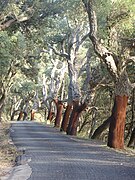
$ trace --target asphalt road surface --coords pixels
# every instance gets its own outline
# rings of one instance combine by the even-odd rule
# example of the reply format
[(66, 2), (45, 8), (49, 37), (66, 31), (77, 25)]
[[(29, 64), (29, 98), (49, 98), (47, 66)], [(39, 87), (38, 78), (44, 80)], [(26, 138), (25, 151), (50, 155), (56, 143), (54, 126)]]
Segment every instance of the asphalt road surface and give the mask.
[(81, 140), (61, 133), (56, 129), (52, 127), (42, 125), (38, 123), (24, 121), (26, 122), (13, 122), (11, 130), (11, 136), (16, 146), (21, 149), (25, 149), (25, 155), (29, 161), (28, 163), (32, 170), (31, 177), (30, 175), (29, 180), (135, 180), (135, 157), (128, 156), (124, 154), (115, 152), (115, 151), (105, 147), (99, 143), (94, 142), (96, 141)]

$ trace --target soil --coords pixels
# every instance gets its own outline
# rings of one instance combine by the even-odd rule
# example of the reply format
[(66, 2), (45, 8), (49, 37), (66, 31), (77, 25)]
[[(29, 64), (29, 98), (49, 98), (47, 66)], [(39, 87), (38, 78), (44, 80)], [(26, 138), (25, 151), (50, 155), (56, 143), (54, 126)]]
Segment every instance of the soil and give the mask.
[(6, 175), (15, 164), (15, 160), (17, 156), (17, 150), (12, 141), (10, 138), (9, 133), (10, 124), (8, 123), (0, 123), (0, 180), (1, 178), (1, 177)]

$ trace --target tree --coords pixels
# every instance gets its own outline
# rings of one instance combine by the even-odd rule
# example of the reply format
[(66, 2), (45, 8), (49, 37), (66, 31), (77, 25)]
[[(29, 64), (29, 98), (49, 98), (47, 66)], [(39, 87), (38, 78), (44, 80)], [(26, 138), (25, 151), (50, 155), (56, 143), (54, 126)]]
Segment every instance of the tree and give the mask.
[(25, 48), (25, 44), (24, 37), (21, 32), (16, 32), (15, 34), (10, 36), (6, 31), (4, 32), (0, 32), (1, 45), (0, 52), (0, 68), (1, 66), (0, 73), (0, 90), (1, 94), (0, 101), (0, 112), (1, 112), (4, 106), (4, 102), (9, 92), (11, 87), (12, 87), (14, 78), (17, 72), (18, 68), (22, 63), (24, 53), (23, 51)]
[[(59, 22), (60, 30), (62, 31), (61, 34), (57, 34), (56, 39), (54, 39), (50, 46), (55, 54), (63, 58), (67, 61), (68, 67), (69, 82), (68, 91), (68, 103), (62, 122), (61, 130), (67, 131), (66, 130), (69, 121), (69, 117), (71, 112), (73, 113), (72, 118), (74, 118), (76, 112), (78, 115), (78, 112), (73, 111), (72, 110), (72, 105), (74, 110), (75, 109), (77, 105), (78, 107), (82, 106), (80, 103), (81, 97), (79, 88), (78, 78), (79, 65), (81, 64), (81, 59), (78, 60), (77, 54), (78, 54), (80, 47), (81, 49), (82, 44), (88, 36), (87, 32), (83, 32), (82, 29), (83, 29), (85, 25), (85, 21), (82, 21), (82, 16), (81, 16), (77, 18), (72, 16), (73, 20), (68, 17), (72, 15), (70, 14), (74, 14), (75, 16), (75, 12), (69, 11), (71, 12), (66, 12), (66, 16), (61, 20), (65, 25), (65, 26), (61, 28), (61, 22)], [(78, 8), (76, 9), (79, 10), (78, 5), (75, 1), (74, 6)], [(56, 43), (58, 44), (57, 47), (57, 51), (55, 47), (53, 47)], [(78, 66), (78, 70), (77, 71), (76, 66)], [(80, 28), (80, 24), (81, 22), (81, 26)], [(79, 118), (75, 119), (75, 121)], [(57, 26), (58, 28), (58, 23)], [(80, 109), (82, 112), (81, 108)]]
[[(114, 110), (112, 113), (113, 119), (111, 120), (109, 132), (108, 142), (108, 146), (115, 148), (122, 149), (124, 146), (124, 130), (125, 124), (126, 110), (128, 99), (129, 96), (132, 88), (131, 81), (130, 83), (126, 69), (125, 62), (120, 62), (120, 60), (119, 56), (114, 53), (110, 51), (104, 46), (100, 42), (97, 36), (97, 19), (94, 6), (92, 1), (90, 0), (83, 0), (84, 6), (85, 4), (86, 11), (88, 15), (90, 29), (90, 33), (89, 37), (93, 45), (95, 52), (103, 61), (106, 64), (107, 68), (113, 79), (115, 84), (115, 103)], [(127, 57), (128, 60), (131, 57)]]
[[(46, 18), (51, 16), (52, 17), (56, 15), (61, 13), (61, 10), (57, 6), (61, 4), (61, 2), (52, 2), (48, 1), (44, 2), (32, 0), (33, 1), (18, 1), (14, 2), (10, 1), (6, 1), (0, 2), (1, 6), (0, 5), (1, 10), (0, 23), (0, 33), (2, 34), (1, 39), (2, 46), (1, 47), (1, 51), (3, 51), (1, 55), (1, 62), (3, 67), (2, 71), (5, 67), (6, 72), (9, 76), (4, 74), (6, 78), (2, 78), (1, 87), (2, 96), (1, 97), (0, 113), (2, 111), (3, 103), (4, 105), (5, 94), (8, 94), (7, 91), (9, 92), (10, 84), (13, 85), (10, 76), (14, 77), (13, 76), (20, 71), (33, 81), (37, 84), (38, 78), (38, 71), (39, 71), (38, 67), (39, 61), (42, 57), (40, 55), (42, 49), (40, 45), (44, 46), (44, 41), (41, 37), (40, 33), (38, 34), (37, 30), (40, 24), (41, 28), (45, 19), (46, 22)], [(27, 43), (27, 48), (25, 49), (21, 46), (24, 45), (24, 47)], [(10, 67), (8, 72), (8, 66)], [(5, 57), (8, 56), (8, 58)], [(5, 41), (5, 46), (4, 44)]]

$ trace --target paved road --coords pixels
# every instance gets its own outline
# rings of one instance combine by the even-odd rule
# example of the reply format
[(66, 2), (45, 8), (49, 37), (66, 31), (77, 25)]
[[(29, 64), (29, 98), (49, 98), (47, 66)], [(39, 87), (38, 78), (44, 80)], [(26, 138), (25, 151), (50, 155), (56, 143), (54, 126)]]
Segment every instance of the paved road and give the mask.
[(122, 154), (116, 152), (112, 150), (106, 148), (101, 145), (94, 142), (89, 141), (81, 140), (67, 136), (61, 133), (55, 128), (42, 126), (41, 124), (30, 122), (16, 122), (12, 124), (12, 131), (11, 135), (17, 147), (26, 149), (26, 154), (27, 158), (31, 158), (29, 165), (32, 169), (32, 173), (29, 180), (115, 180), (135, 180), (135, 158)]

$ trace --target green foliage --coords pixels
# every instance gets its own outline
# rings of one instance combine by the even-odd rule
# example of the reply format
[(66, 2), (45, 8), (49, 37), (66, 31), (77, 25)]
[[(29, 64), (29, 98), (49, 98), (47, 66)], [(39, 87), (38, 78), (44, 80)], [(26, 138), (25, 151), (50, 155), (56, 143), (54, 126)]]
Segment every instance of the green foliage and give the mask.
[(130, 36), (133, 32), (134, 28), (135, 16), (135, 2), (132, 0), (123, 1), (119, 0), (120, 1), (115, 1), (117, 2), (113, 4), (112, 9), (110, 13), (110, 14), (113, 13), (114, 21), (116, 21), (116, 25), (119, 31), (124, 35), (124, 33), (126, 33), (125, 35), (128, 36), (126, 35)]
[(115, 27), (115, 29), (117, 29), (118, 36), (121, 37), (132, 37), (134, 32), (135, 24), (135, 1), (133, 0), (106, 0), (108, 1), (101, 0), (97, 0), (95, 3), (95, 10), (97, 14), (98, 22), (98, 29), (99, 37), (103, 39), (106, 44), (106, 46), (108, 45), (109, 35), (110, 28)]
[(7, 32), (0, 32), (0, 76), (3, 77), (1, 76), (7, 72), (10, 65), (13, 57), (12, 52), (13, 45), (12, 44), (11, 39), (8, 35)]
[(5, 31), (1, 31), (0, 34), (0, 69), (1, 67), (0, 72), (1, 76), (3, 76), (3, 77), (8, 74), (8, 72), (9, 68), (13, 68), (16, 63), (21, 63), (21, 61), (23, 58), (26, 46), (25, 43), (25, 39), (21, 32), (17, 32), (11, 36)]
[(24, 77), (23, 78), (22, 76), (17, 78), (16, 77), (15, 82), (11, 89), (11, 92), (18, 95), (19, 97), (20, 95), (23, 99), (24, 96), (29, 96), (27, 95), (32, 94), (34, 93), (35, 85), (32, 81), (29, 80)]

